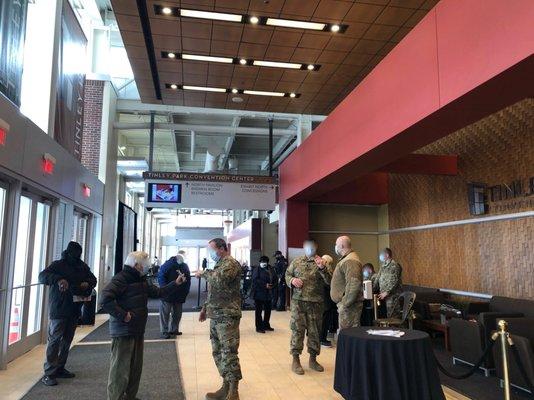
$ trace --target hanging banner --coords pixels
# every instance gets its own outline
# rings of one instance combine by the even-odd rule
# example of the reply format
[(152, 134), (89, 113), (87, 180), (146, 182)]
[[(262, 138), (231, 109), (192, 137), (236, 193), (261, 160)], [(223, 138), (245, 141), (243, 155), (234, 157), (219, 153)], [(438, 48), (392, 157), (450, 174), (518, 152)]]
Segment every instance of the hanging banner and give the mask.
[(86, 49), (87, 41), (76, 17), (68, 1), (64, 1), (62, 13), (58, 87), (56, 96), (57, 100), (55, 122), (55, 139), (74, 156), (81, 161), (81, 154), (83, 127), (83, 121)]
[(174, 209), (185, 208), (212, 209), (238, 209), (261, 210), (274, 210), (276, 202), (276, 183), (274, 178), (265, 176), (235, 175), (158, 172), (145, 172), (143, 176), (145, 180), (145, 206), (155, 208), (170, 208)]
[(6, 97), (18, 106), (20, 106), (21, 85), (23, 68), (23, 54), (28, 0), (2, 0), (0, 3), (0, 92), (4, 93)]

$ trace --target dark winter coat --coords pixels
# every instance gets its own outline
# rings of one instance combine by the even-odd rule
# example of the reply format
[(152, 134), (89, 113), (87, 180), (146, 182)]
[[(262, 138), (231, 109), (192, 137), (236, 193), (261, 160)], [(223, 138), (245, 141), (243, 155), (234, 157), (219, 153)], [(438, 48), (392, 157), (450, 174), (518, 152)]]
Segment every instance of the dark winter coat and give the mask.
[[(79, 316), (82, 303), (73, 301), (73, 296), (90, 296), (97, 283), (97, 279), (93, 274), (88, 266), (79, 257), (81, 254), (81, 247), (70, 252), (76, 246), (69, 244), (67, 250), (63, 252), (61, 259), (53, 262), (39, 274), (39, 283), (49, 286), (49, 319), (55, 319), (76, 318)], [(68, 283), (68, 288), (65, 292), (60, 292), (58, 282), (64, 278)], [(80, 286), (83, 282), (87, 282), (89, 286), (83, 291)]]
[(171, 282), (176, 280), (181, 272), (186, 278), (186, 282), (179, 286), (176, 291), (166, 296), (161, 297), (164, 301), (172, 303), (185, 303), (188, 294), (189, 294), (191, 283), (191, 276), (189, 268), (186, 263), (178, 263), (175, 256), (165, 262), (160, 268), (158, 274), (158, 282), (160, 287), (164, 287)]
[[(278, 279), (274, 270), (269, 264), (266, 268), (262, 268), (258, 266), (253, 269), (252, 276), (252, 286), (253, 296), (254, 300), (266, 301), (271, 300), (272, 296), (273, 290), (277, 285)], [(267, 289), (266, 284), (274, 285), (272, 289)]]
[[(146, 276), (142, 276), (136, 268), (125, 265), (122, 271), (115, 275), (102, 292), (100, 303), (103, 310), (110, 314), (110, 337), (135, 336), (140, 336), (144, 334), (148, 313), (147, 303), (149, 298), (160, 298), (176, 291), (178, 287), (174, 281), (162, 288), (157, 287), (148, 282)], [(128, 322), (124, 322), (127, 312), (131, 313), (131, 320)]]

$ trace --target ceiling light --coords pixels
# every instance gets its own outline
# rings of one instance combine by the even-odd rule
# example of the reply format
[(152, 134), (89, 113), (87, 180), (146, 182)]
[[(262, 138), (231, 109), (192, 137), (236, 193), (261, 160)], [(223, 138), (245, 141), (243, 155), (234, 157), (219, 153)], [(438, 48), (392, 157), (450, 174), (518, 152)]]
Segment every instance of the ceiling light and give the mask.
[(178, 86), (176, 84), (172, 84), (171, 83), (170, 88), (174, 90), (178, 89)]
[(227, 21), (234, 22), (243, 22), (243, 16), (238, 14), (233, 14), (213, 12), (202, 11), (185, 9), (180, 9), (180, 16), (184, 17), (199, 18), (206, 19)]
[(212, 92), (226, 92), (227, 90), (223, 88), (208, 87), (192, 86), (184, 85), (183, 88), (185, 90), (205, 91)]
[(315, 66), (313, 64), (309, 64), (307, 67), (307, 69), (311, 71), (315, 69)]
[(340, 26), (336, 24), (335, 24), (331, 26), (330, 29), (333, 32), (339, 32), (340, 30)]
[(293, 63), (280, 62), (266, 61), (262, 61), (254, 60), (252, 64), (256, 66), (271, 67), (283, 68), (294, 69), (301, 69), (302, 65), (303, 64)]
[(266, 22), (266, 25), (278, 26), (285, 27), (305, 29), (316, 30), (324, 30), (327, 24), (321, 23), (307, 22), (303, 21), (291, 20), (268, 18)]
[(247, 60), (245, 59), (240, 59), (239, 62), (241, 65), (245, 65), (247, 64)]
[(249, 22), (252, 24), (257, 24), (259, 22), (259, 18), (255, 16), (251, 16), (249, 19)]
[(285, 93), (281, 92), (276, 92), (262, 91), (248, 90), (244, 90), (243, 92), (244, 94), (253, 95), (272, 96), (280, 97), (284, 97), (285, 95)]
[(182, 54), (182, 59), (187, 60), (206, 61), (211, 62), (230, 63), (234, 62), (232, 58), (220, 57), (205, 56), (201, 55), (186, 54)]
[(296, 97), (296, 94), (294, 93), (290, 93), (289, 97), (294, 98)]
[(166, 15), (171, 15), (172, 13), (172, 9), (169, 7), (163, 7), (161, 10), (162, 13)]
[(230, 91), (232, 91), (232, 93), (237, 94), (238, 93), (238, 89), (234, 88)]
[(167, 53), (167, 57), (172, 59), (176, 58), (176, 54), (172, 52), (168, 52), (170, 53)]

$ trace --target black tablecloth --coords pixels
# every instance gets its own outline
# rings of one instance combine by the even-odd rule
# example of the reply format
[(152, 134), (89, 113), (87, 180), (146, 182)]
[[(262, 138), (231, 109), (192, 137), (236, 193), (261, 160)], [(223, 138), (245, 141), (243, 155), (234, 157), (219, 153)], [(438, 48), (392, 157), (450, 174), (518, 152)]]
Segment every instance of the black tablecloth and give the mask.
[(441, 386), (429, 337), (426, 333), (420, 331), (399, 329), (405, 332), (404, 336), (400, 338), (369, 335), (367, 331), (370, 327), (345, 329), (340, 332), (338, 340), (334, 384), (334, 389), (338, 392), (347, 400), (445, 400)]

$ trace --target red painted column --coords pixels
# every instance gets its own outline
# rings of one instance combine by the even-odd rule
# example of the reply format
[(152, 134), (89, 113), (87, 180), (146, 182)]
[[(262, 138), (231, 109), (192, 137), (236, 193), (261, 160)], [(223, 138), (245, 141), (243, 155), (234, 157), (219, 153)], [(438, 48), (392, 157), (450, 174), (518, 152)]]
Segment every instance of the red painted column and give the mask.
[(306, 201), (285, 200), (280, 202), (279, 207), (279, 234), (278, 236), (279, 250), (287, 256), (287, 249), (290, 247), (301, 247), (304, 240), (308, 237), (309, 225), (309, 211), (308, 202)]

